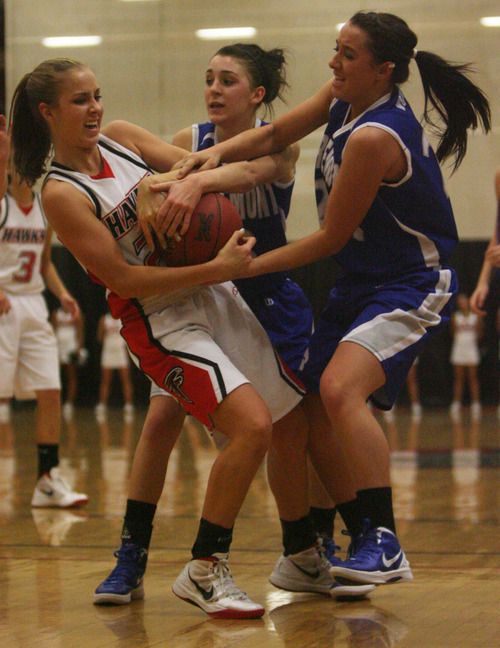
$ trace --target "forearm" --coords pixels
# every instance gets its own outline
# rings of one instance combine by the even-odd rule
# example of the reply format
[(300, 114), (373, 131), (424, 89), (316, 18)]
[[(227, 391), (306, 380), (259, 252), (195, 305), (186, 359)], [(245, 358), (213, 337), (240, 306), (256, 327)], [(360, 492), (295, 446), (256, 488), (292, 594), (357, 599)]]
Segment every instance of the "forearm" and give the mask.
[(42, 268), (41, 273), (44, 279), (45, 284), (48, 289), (54, 296), (60, 300), (61, 296), (65, 293), (69, 293), (65, 285), (59, 275), (52, 261), (50, 261), (45, 268)]
[(216, 258), (211, 261), (202, 265), (173, 268), (150, 266), (134, 266), (126, 264), (121, 267), (119, 272), (112, 272), (109, 277), (104, 274), (99, 277), (107, 287), (122, 298), (142, 298), (161, 293), (166, 293), (183, 289), (223, 282), (230, 279), (230, 274), (220, 259)]
[(309, 264), (338, 252), (341, 246), (335, 246), (327, 232), (322, 229), (320, 229), (315, 232), (303, 238), (263, 254), (252, 260), (250, 267), (250, 272), (247, 276), (254, 276), (287, 270)]

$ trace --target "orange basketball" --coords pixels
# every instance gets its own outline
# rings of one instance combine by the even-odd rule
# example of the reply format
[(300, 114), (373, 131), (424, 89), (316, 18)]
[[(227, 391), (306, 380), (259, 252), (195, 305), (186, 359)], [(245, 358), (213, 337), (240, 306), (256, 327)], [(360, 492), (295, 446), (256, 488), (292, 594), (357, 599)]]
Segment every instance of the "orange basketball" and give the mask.
[(235, 231), (243, 227), (241, 217), (237, 209), (224, 195), (217, 193), (208, 193), (203, 195), (193, 212), (188, 230), (178, 241), (174, 238), (167, 239), (167, 247), (164, 252), (168, 266), (177, 267), (201, 264), (213, 259)]

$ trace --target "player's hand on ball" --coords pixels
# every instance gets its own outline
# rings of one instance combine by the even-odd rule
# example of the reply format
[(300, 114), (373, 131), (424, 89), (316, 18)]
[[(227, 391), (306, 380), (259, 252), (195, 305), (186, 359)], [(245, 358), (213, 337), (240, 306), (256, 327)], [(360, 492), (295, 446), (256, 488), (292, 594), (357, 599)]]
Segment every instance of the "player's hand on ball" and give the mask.
[(151, 190), (152, 180), (155, 176), (149, 176), (141, 181), (138, 186), (137, 201), (137, 208), (138, 230), (143, 234), (149, 248), (153, 250), (155, 247), (155, 243), (153, 233), (157, 233), (156, 234), (160, 243), (164, 248), (165, 243), (164, 237), (157, 224), (157, 215), (165, 197), (162, 193)]
[(151, 191), (160, 191), (164, 194), (164, 199), (158, 211), (156, 222), (156, 226), (160, 232), (170, 238), (177, 234), (183, 236), (189, 228), (192, 214), (202, 195), (202, 190), (199, 184), (188, 177), (184, 181), (166, 182), (156, 182), (151, 184)]
[(234, 232), (226, 244), (218, 253), (217, 258), (223, 261), (225, 270), (224, 274), (225, 276), (224, 280), (228, 280), (245, 277), (249, 266), (252, 260), (252, 249), (256, 241), (254, 236), (247, 237), (243, 228)]

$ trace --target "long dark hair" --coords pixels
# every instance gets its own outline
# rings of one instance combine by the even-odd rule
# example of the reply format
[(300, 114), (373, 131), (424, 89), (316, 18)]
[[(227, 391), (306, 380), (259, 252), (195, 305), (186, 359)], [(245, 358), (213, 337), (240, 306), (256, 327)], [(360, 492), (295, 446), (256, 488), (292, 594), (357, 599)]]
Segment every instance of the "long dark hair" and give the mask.
[(71, 70), (86, 67), (82, 62), (64, 58), (45, 60), (30, 73), (24, 75), (15, 90), (11, 104), (10, 123), (13, 151), (13, 160), (14, 166), (19, 176), (32, 187), (46, 170), (46, 162), (52, 147), (51, 136), (48, 127), (39, 110), (40, 103), (45, 103), (52, 106), (56, 105), (59, 98), (61, 86), (66, 74)]
[(271, 115), (273, 114), (272, 102), (277, 98), (283, 100), (283, 91), (288, 85), (286, 78), (286, 54), (283, 48), (275, 48), (267, 51), (255, 44), (237, 43), (220, 48), (215, 55), (228, 56), (237, 59), (243, 63), (251, 79), (253, 87), (263, 86), (266, 90), (262, 102)]
[[(453, 64), (433, 53), (415, 49), (418, 41), (417, 37), (404, 20), (392, 14), (360, 11), (353, 16), (349, 22), (363, 30), (367, 36), (367, 45), (375, 60), (379, 64), (389, 61), (394, 63), (392, 80), (397, 84), (403, 83), (408, 79), (410, 61), (414, 58), (418, 67), (422, 82), (425, 100), (423, 118), (439, 138), (439, 144), (436, 153), (439, 161), (446, 160), (450, 155), (454, 157), (453, 171), (459, 166), (465, 155), (467, 147), (467, 131), (481, 125), (484, 132), (491, 131), (491, 114), (488, 98), (468, 77), (473, 70), (470, 64)], [(434, 110), (438, 114), (442, 123), (432, 118)]]

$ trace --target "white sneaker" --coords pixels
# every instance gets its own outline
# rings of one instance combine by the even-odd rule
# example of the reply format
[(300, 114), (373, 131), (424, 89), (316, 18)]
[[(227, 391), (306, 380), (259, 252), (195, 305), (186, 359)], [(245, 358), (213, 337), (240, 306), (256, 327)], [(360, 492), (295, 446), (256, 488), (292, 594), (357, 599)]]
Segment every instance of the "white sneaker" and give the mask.
[(174, 583), (172, 589), (174, 594), (180, 598), (199, 607), (213, 618), (238, 619), (261, 618), (265, 612), (264, 608), (250, 600), (245, 593), (236, 586), (230, 573), (228, 563), (228, 555), (218, 553), (206, 559), (190, 560)]
[(345, 585), (337, 583), (330, 573), (331, 565), (325, 557), (323, 548), (316, 544), (310, 548), (301, 552), (287, 556), (282, 555), (276, 564), (269, 579), (274, 586), (287, 591), (300, 592), (312, 592), (328, 594), (334, 597), (362, 597), (375, 589), (375, 585)]
[(49, 507), (66, 508), (84, 505), (88, 502), (88, 496), (85, 494), (73, 492), (68, 484), (61, 475), (58, 468), (55, 467), (51, 469), (49, 474), (42, 475), (36, 485), (31, 503), (31, 507)]

